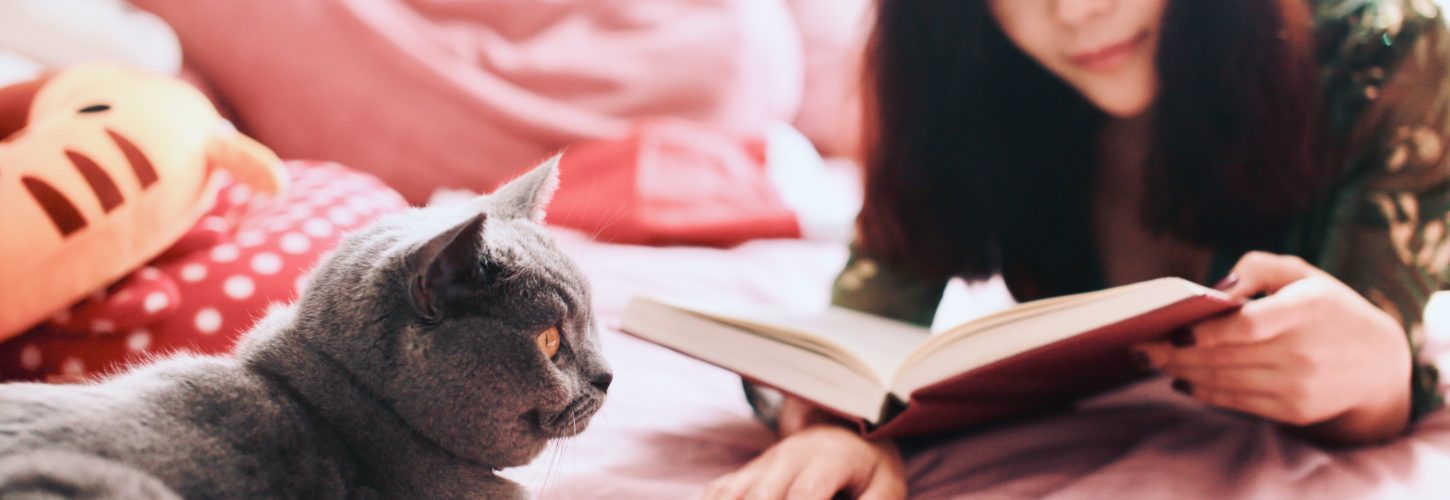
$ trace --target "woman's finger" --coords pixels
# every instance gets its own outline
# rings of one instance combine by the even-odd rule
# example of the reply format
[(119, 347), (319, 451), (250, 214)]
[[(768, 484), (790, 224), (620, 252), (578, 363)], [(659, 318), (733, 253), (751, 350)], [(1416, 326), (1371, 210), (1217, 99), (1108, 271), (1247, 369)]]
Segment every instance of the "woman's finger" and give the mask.
[(1279, 325), (1270, 318), (1265, 318), (1259, 314), (1249, 314), (1256, 309), (1249, 308), (1258, 302), (1250, 302), (1234, 313), (1200, 322), (1190, 328), (1187, 338), (1175, 338), (1174, 342), (1183, 347), (1214, 347), (1232, 344), (1248, 344), (1270, 340), (1280, 332)]
[(815, 459), (819, 460), (819, 457), (793, 457), (785, 453), (777, 453), (776, 459), (760, 468), (755, 480), (746, 491), (746, 496), (751, 499), (786, 499), (786, 493), (802, 466), (801, 461)]
[(786, 498), (793, 500), (800, 499), (830, 499), (850, 481), (850, 469), (814, 456), (795, 477), (793, 482), (789, 486)]
[(1273, 339), (1301, 323), (1304, 310), (1299, 293), (1287, 293), (1287, 288), (1285, 292), (1247, 303), (1234, 313), (1201, 322), (1191, 327), (1188, 339), (1174, 339), (1181, 345), (1200, 347), (1214, 347), (1233, 344), (1262, 343)]
[(1234, 410), (1274, 420), (1289, 422), (1284, 416), (1287, 408), (1282, 400), (1272, 396), (1243, 392), (1218, 390), (1211, 388), (1187, 387), (1185, 392), (1208, 405), (1226, 409)]
[(907, 497), (907, 488), (900, 471), (894, 471), (890, 469), (890, 465), (884, 463), (879, 465), (873, 470), (870, 480), (857, 498), (864, 500), (900, 500)]
[(733, 473), (725, 475), (711, 483), (704, 498), (715, 500), (735, 500), (744, 498), (754, 485), (758, 482), (759, 478), (773, 459), (776, 450), (770, 449)]
[(1277, 364), (1281, 357), (1276, 343), (1244, 344), (1226, 344), (1210, 347), (1177, 347), (1165, 341), (1135, 345), (1133, 349), (1144, 354), (1153, 368), (1164, 369), (1169, 366), (1216, 368), (1247, 367), (1265, 367)]
[(1286, 285), (1298, 280), (1317, 275), (1320, 271), (1297, 256), (1280, 255), (1263, 252), (1248, 252), (1237, 262), (1221, 287), (1222, 291), (1232, 296), (1246, 299), (1261, 294), (1273, 294)]
[(1224, 368), (1194, 367), (1170, 365), (1163, 368), (1163, 372), (1177, 379), (1189, 383), (1188, 387), (1207, 390), (1239, 392), (1271, 396), (1279, 394), (1284, 376), (1281, 370), (1265, 367), (1240, 367)]
[(730, 473), (716, 479), (709, 484), (701, 496), (701, 500), (733, 500), (741, 498), (745, 491), (744, 487), (746, 483), (738, 481), (738, 473)]

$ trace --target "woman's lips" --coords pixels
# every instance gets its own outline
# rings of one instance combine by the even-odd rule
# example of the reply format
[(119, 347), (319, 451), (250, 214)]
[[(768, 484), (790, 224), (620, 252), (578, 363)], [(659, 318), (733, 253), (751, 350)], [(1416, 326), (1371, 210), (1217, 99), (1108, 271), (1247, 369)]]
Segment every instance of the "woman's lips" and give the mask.
[(1149, 33), (1143, 32), (1123, 42), (1092, 51), (1077, 53), (1070, 56), (1070, 60), (1076, 65), (1086, 70), (1096, 72), (1104, 72), (1113, 70), (1120, 66), (1130, 58), (1142, 45)]

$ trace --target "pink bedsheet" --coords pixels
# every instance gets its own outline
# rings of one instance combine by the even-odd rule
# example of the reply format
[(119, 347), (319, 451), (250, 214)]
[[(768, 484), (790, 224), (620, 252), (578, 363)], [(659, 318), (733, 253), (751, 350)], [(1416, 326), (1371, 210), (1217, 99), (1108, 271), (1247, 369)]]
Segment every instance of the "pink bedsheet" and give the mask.
[[(1450, 412), (1439, 412), (1420, 422), (1409, 436), (1383, 446), (1344, 451), (1327, 451), (1290, 436), (1271, 424), (1202, 407), (1171, 392), (1162, 380), (1145, 382), (1086, 402), (1072, 412), (1039, 417), (981, 431), (906, 443), (912, 498), (1083, 498), (1366, 498), (1444, 498), (1450, 495)], [(583, 435), (555, 445), (529, 467), (504, 471), (545, 499), (592, 498), (693, 498), (712, 479), (745, 463), (774, 440), (770, 432), (751, 418), (737, 376), (611, 330), (628, 296), (643, 291), (689, 297), (718, 296), (800, 306), (824, 304), (827, 284), (845, 257), (844, 248), (806, 241), (756, 241), (731, 250), (635, 247), (594, 243), (575, 233), (561, 233), (560, 243), (594, 280), (598, 315), (607, 328), (602, 342), (617, 374), (608, 402)]]

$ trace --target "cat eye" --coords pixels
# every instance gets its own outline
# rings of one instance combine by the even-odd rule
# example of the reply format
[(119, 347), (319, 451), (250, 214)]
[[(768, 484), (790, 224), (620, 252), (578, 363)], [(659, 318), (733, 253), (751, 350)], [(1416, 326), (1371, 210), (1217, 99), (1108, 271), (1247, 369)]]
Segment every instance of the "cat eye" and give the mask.
[(538, 334), (535, 339), (536, 344), (540, 351), (547, 357), (552, 359), (558, 352), (561, 342), (560, 332), (557, 327), (550, 327), (550, 328)]

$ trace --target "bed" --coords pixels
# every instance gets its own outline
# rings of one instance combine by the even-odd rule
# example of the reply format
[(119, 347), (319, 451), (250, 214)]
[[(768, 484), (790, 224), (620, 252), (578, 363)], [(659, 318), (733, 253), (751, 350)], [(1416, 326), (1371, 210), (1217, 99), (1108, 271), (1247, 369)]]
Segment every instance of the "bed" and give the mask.
[[(1037, 417), (970, 432), (903, 442), (912, 498), (1027, 498), (1140, 497), (1279, 498), (1285, 497), (1422, 498), (1450, 496), (1450, 412), (1435, 413), (1420, 421), (1408, 436), (1385, 445), (1348, 450), (1326, 450), (1288, 434), (1273, 424), (1206, 408), (1171, 392), (1165, 379), (1147, 381), (1083, 402), (1073, 411)], [(719, 297), (801, 307), (825, 304), (827, 285), (846, 257), (839, 244), (794, 240), (759, 240), (730, 249), (641, 247), (595, 242), (578, 233), (559, 230), (559, 242), (593, 280), (605, 351), (617, 374), (608, 402), (582, 435), (554, 444), (530, 466), (504, 471), (545, 499), (586, 498), (694, 498), (711, 479), (740, 467), (773, 442), (772, 432), (754, 420), (733, 374), (622, 334), (615, 329), (619, 314), (631, 294), (644, 292), (686, 297)], [(998, 283), (972, 287), (956, 285), (946, 298), (948, 314), (975, 315), (1005, 305), (1008, 299)], [(1447, 308), (1432, 305), (1431, 328), (1444, 325), (1436, 315)]]
[[(505, 170), (536, 160), (567, 141), (617, 134), (617, 117), (570, 113), (549, 104), (523, 114), (513, 86), (488, 100), (497, 83), (468, 65), (409, 59), (409, 50), (469, 55), (475, 53), (429, 37), (425, 29), (434, 19), (385, 2), (316, 2), (291, 10), (255, 2), (134, 1), (174, 26), (191, 64), (237, 108), (242, 122), (285, 155), (349, 160), (408, 187), (415, 202), (440, 180), (419, 175), (415, 165), (434, 165), (430, 175), (472, 178), (479, 187), (501, 179)], [(1073, 411), (1027, 419), (982, 430), (904, 442), (913, 498), (1091, 497), (1450, 497), (1450, 412), (1434, 413), (1418, 423), (1408, 436), (1382, 446), (1331, 452), (1306, 443), (1267, 423), (1204, 408), (1170, 391), (1165, 380), (1151, 380), (1087, 401)], [(685, 298), (721, 296), (777, 305), (815, 307), (826, 303), (827, 284), (846, 258), (841, 244), (802, 240), (757, 240), (729, 249), (630, 246), (594, 241), (579, 233), (558, 230), (559, 241), (593, 279), (604, 348), (617, 374), (607, 404), (582, 435), (556, 444), (530, 466), (504, 471), (544, 498), (692, 498), (711, 480), (744, 464), (774, 441), (772, 433), (752, 418), (735, 375), (614, 331), (619, 313), (631, 294), (646, 292)], [(718, 116), (735, 125), (780, 119), (801, 87), (831, 112), (840, 106), (820, 83), (840, 80), (829, 68), (792, 89), (776, 80), (800, 78), (773, 72), (792, 51), (774, 49), (768, 36), (728, 68), (756, 70), (738, 75), (738, 89), (701, 91), (678, 115)], [(1006, 305), (1010, 300), (997, 283), (951, 290), (943, 314), (961, 319)], [(670, 82), (647, 74), (634, 85), (606, 85), (602, 88), (650, 96)], [(308, 85), (322, 64), (357, 87), (341, 93), (331, 85)], [(690, 6), (741, 5), (787, 23), (788, 12), (759, 7), (760, 2), (718, 2)], [(710, 72), (681, 73), (680, 89), (699, 81), (712, 88), (722, 80)], [(819, 2), (827, 15), (865, 2)], [(589, 64), (627, 60), (569, 51)], [(851, 121), (833, 112), (808, 120), (834, 125)], [(419, 89), (423, 95), (404, 100), (397, 89)], [(381, 56), (348, 59), (344, 48)], [(442, 41), (466, 25), (448, 23)], [(379, 88), (395, 97), (379, 108)], [(1431, 332), (1448, 330), (1431, 314)], [(599, 3), (644, 11), (634, 3)], [(478, 165), (481, 150), (494, 168)], [(383, 76), (345, 79), (342, 74)], [(833, 58), (848, 53), (843, 42)], [(695, 54), (687, 43), (678, 53)], [(682, 25), (673, 17), (665, 29)], [(428, 6), (447, 2), (405, 2)]]

